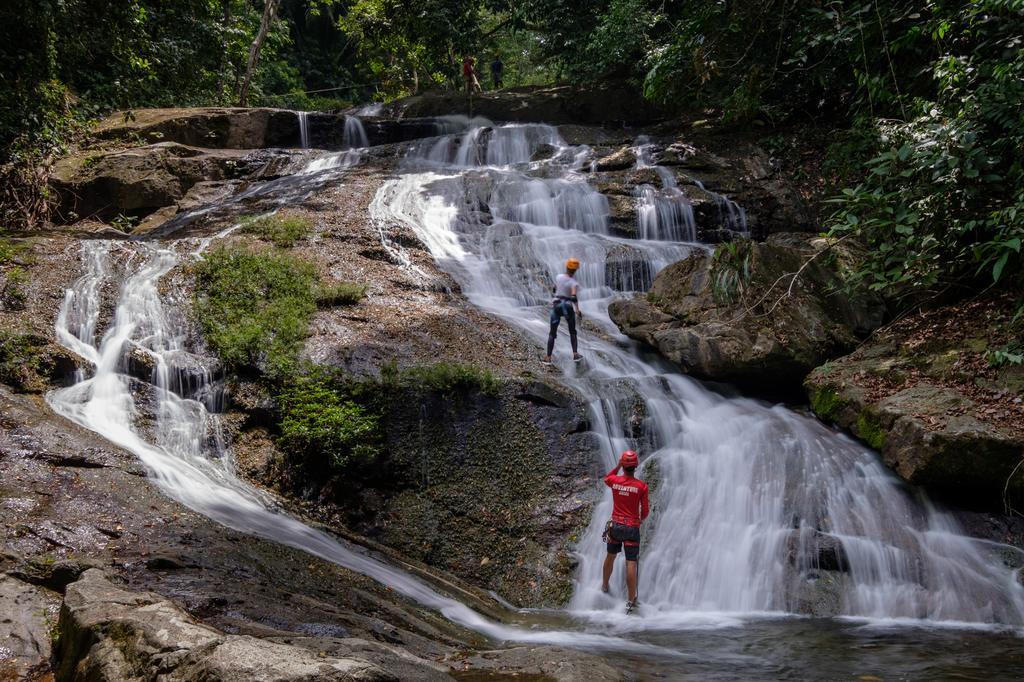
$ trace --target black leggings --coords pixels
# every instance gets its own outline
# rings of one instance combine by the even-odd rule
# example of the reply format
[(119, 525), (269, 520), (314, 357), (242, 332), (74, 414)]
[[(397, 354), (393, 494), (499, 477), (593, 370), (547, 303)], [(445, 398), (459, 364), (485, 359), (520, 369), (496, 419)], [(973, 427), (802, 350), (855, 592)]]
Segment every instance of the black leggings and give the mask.
[(550, 317), (550, 328), (547, 346), (547, 355), (549, 358), (552, 354), (560, 320), (564, 316), (568, 325), (572, 350), (575, 355), (578, 349), (575, 311), (571, 302), (567, 301), (558, 301), (552, 305)]

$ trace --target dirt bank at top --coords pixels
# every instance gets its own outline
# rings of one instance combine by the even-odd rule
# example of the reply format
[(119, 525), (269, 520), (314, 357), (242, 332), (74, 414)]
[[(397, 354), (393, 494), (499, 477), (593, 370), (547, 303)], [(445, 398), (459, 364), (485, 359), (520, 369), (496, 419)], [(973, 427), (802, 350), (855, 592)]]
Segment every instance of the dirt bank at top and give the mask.
[(404, 98), (387, 104), (353, 109), (348, 113), (396, 118), (421, 118), (458, 114), (483, 117), (502, 122), (542, 122), (556, 125), (567, 124), (607, 126), (642, 126), (670, 118), (672, 111), (647, 101), (633, 88), (624, 84), (599, 84), (587, 87), (567, 86), (513, 88), (476, 93), (470, 96), (463, 92), (429, 92)]

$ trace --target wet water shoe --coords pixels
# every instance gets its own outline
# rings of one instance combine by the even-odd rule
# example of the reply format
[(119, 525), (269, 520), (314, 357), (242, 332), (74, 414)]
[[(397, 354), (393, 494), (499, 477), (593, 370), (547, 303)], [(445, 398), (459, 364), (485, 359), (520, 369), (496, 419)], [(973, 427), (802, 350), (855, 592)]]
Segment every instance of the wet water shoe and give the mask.
[(639, 603), (637, 599), (632, 601), (627, 601), (626, 610), (626, 614), (629, 615), (635, 612), (639, 607)]

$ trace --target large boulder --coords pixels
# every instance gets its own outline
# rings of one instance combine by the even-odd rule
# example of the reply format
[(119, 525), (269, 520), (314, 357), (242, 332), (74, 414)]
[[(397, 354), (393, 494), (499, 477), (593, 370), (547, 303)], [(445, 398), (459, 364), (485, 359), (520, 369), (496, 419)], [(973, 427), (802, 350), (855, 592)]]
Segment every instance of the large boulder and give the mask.
[[(199, 622), (175, 604), (155, 594), (130, 591), (111, 582), (99, 569), (90, 569), (67, 589), (59, 620), (60, 638), (55, 655), (56, 680), (79, 680), (114, 681), (154, 679), (197, 681), (203, 680), (297, 682), (311, 680), (348, 680), (448, 679), (445, 667), (359, 639), (315, 638), (310, 647), (249, 636), (226, 634)], [(290, 642), (300, 642), (305, 638), (295, 637)]]
[(193, 188), (208, 188), (213, 184), (242, 179), (268, 179), (297, 170), (304, 162), (302, 154), (268, 150), (203, 149), (170, 141), (113, 152), (84, 152), (64, 158), (55, 164), (50, 182), (58, 197), (56, 219), (61, 222), (72, 222), (86, 216), (109, 220), (122, 216), (138, 218), (182, 201)]
[(51, 650), (50, 635), (51, 623), (58, 599), (46, 591), (8, 575), (0, 574), (0, 651), (0, 680), (38, 679), (48, 668)]
[(860, 339), (881, 323), (883, 311), (878, 301), (867, 295), (861, 302), (836, 293), (841, 271), (857, 255), (844, 245), (820, 238), (780, 233), (764, 243), (734, 242), (714, 253), (697, 253), (660, 271), (647, 295), (612, 302), (608, 312), (624, 333), (651, 346), (693, 376), (776, 393), (797, 390), (807, 373), (819, 364), (852, 349)]
[(268, 147), (294, 147), (299, 145), (300, 133), (296, 112), (282, 109), (258, 108), (173, 108), (143, 109), (113, 113), (98, 124), (92, 134), (99, 140), (116, 140), (134, 143), (174, 142), (197, 147), (224, 149), (252, 149)]
[(571, 596), (575, 567), (573, 537), (586, 525), (596, 492), (592, 483), (600, 468), (597, 445), (590, 431), (585, 408), (574, 395), (554, 384), (528, 380), (506, 380), (492, 390), (465, 384), (442, 388), (429, 379), (418, 379), (414, 370), (389, 389), (382, 421), (385, 456), (360, 473), (358, 486), (352, 484), (353, 474), (350, 469), (337, 470), (317, 457), (298, 452), (279, 453), (262, 429), (243, 430), (233, 441), (242, 474), (263, 485), (275, 486), (287, 495), (305, 498), (347, 527), (415, 561), (452, 574), (476, 586), (496, 592), (517, 606), (562, 606)]
[(805, 384), (812, 406), (818, 416), (847, 429), (881, 454), (884, 460), (898, 475), (956, 506), (983, 511), (1003, 510), (1005, 503), (1018, 508), (1024, 498), (1024, 475), (1017, 468), (1024, 457), (1024, 367), (1010, 364), (994, 368), (984, 356), (1014, 334), (1009, 324), (1013, 310), (1012, 305), (990, 301), (944, 308), (908, 318), (878, 332), (872, 341), (845, 357), (817, 368), (807, 378)]

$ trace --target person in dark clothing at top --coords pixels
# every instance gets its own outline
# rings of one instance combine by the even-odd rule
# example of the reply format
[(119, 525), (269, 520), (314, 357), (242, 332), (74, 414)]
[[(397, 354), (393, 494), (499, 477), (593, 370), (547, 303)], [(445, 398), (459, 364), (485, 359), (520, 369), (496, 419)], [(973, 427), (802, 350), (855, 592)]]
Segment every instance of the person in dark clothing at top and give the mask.
[(499, 89), (503, 87), (503, 79), (504, 65), (500, 56), (496, 54), (493, 61), (491, 62), (490, 67), (493, 89)]
[[(602, 592), (609, 593), (609, 582), (617, 555), (625, 548), (627, 585), (628, 591), (627, 613), (631, 613), (638, 605), (637, 591), (640, 526), (650, 513), (648, 485), (633, 475), (640, 461), (635, 451), (628, 450), (623, 452), (616, 467), (605, 476), (605, 484), (611, 489), (613, 497), (613, 514), (606, 527), (605, 536), (607, 551), (603, 567)], [(623, 474), (618, 473), (621, 467)]]
[(550, 315), (550, 328), (547, 346), (547, 353), (544, 359), (544, 364), (551, 364), (551, 358), (560, 320), (564, 317), (568, 326), (574, 361), (579, 361), (583, 358), (578, 352), (578, 346), (576, 326), (576, 317), (582, 318), (577, 297), (579, 286), (574, 276), (580, 265), (579, 259), (569, 258), (566, 263), (566, 273), (557, 275), (553, 291), (553, 297)]

